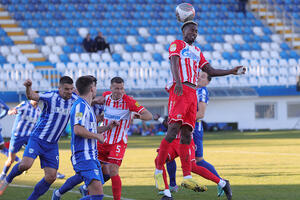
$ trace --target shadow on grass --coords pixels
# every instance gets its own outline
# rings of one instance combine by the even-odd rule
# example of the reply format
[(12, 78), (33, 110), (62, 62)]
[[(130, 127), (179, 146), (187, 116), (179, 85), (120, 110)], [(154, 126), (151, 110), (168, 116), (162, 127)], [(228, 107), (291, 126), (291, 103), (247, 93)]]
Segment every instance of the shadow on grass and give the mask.
[[(299, 189), (300, 185), (251, 185), (249, 186), (243, 185), (232, 186), (233, 194), (233, 199), (240, 200), (283, 200), (281, 199), (290, 200), (295, 200), (299, 199), (300, 195)], [(140, 200), (159, 200), (162, 198), (157, 194), (157, 190), (152, 186), (123, 186), (122, 196), (129, 199)], [(177, 200), (189, 200), (204, 199), (208, 200), (213, 199), (218, 199), (216, 195), (216, 186), (208, 186), (208, 191), (203, 193), (198, 193), (181, 188), (178, 193), (175, 193), (173, 197)], [(33, 189), (31, 188), (23, 188), (9, 187), (3, 196), (0, 196), (0, 200), (8, 200), (25, 199), (29, 196)], [(71, 200), (80, 199), (80, 194), (74, 193), (69, 192), (60, 199), (65, 200)], [(51, 199), (52, 191), (48, 191), (45, 195), (38, 199), (42, 200), (47, 200)], [(105, 194), (111, 195), (111, 186), (105, 186), (104, 189)], [(113, 199), (110, 197), (105, 197), (104, 200)], [(226, 199), (225, 197), (221, 197), (220, 200)], [(73, 191), (78, 191), (76, 187)]]

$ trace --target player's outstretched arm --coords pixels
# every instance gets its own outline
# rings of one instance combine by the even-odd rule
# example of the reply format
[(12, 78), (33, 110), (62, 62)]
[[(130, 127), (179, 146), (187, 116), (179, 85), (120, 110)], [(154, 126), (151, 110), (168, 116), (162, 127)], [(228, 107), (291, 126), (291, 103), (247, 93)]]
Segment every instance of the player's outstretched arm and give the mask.
[(216, 76), (221, 76), (232, 75), (236, 75), (245, 74), (246, 70), (246, 68), (242, 66), (238, 66), (228, 70), (217, 69), (213, 68), (209, 63), (205, 65), (204, 65), (202, 69), (202, 71), (206, 72), (208, 74), (213, 77)]
[(101, 126), (97, 127), (97, 131), (98, 133), (102, 133), (113, 128), (117, 126), (119, 126), (119, 122), (115, 120), (114, 120), (110, 121), (110, 123), (106, 126)]
[(29, 100), (39, 101), (39, 94), (33, 91), (32, 88), (32, 81), (29, 79), (27, 79), (24, 83), (23, 85), (26, 87), (26, 95)]
[(10, 109), (8, 112), (8, 115), (16, 115), (18, 112), (16, 108), (12, 108), (14, 109)]
[(85, 138), (90, 139), (96, 139), (100, 141), (101, 142), (103, 142), (103, 136), (102, 136), (99, 134), (97, 134), (90, 132), (84, 127), (80, 125), (76, 124), (75, 126), (74, 124), (74, 131), (75, 135)]
[(146, 121), (154, 119), (153, 118), (153, 116), (151, 112), (149, 112), (146, 108), (144, 109), (139, 113), (140, 115), (139, 119), (140, 117), (140, 119)]

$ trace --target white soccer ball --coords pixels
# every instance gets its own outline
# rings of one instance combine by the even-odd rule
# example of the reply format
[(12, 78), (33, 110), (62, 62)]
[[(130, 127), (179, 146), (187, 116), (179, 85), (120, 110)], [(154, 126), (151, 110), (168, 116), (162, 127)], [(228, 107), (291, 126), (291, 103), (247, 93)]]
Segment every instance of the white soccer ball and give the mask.
[(176, 15), (177, 19), (179, 22), (183, 22), (183, 23), (187, 21), (193, 20), (195, 16), (195, 10), (193, 6), (191, 4), (187, 3), (182, 3), (178, 5), (177, 4), (176, 11)]

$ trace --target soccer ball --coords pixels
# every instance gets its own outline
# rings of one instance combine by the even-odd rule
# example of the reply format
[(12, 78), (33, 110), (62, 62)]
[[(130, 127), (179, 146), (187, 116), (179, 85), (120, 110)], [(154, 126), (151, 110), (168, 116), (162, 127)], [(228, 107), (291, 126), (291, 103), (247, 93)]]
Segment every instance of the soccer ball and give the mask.
[(176, 11), (176, 15), (177, 19), (179, 22), (183, 22), (183, 23), (187, 21), (193, 20), (193, 19), (195, 16), (195, 10), (193, 6), (191, 4), (187, 3), (182, 3), (178, 5), (177, 4)]

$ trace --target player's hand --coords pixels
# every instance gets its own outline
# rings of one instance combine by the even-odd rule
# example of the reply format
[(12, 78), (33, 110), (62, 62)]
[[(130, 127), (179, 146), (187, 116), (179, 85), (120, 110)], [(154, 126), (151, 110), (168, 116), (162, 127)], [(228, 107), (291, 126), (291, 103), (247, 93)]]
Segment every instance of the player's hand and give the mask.
[(113, 120), (109, 122), (108, 128), (111, 129), (115, 127), (120, 125), (120, 123), (118, 121), (114, 120)]
[(134, 119), (140, 119), (140, 114), (136, 113), (134, 113), (132, 117)]
[(105, 101), (105, 98), (102, 96), (97, 96), (93, 99), (92, 104), (92, 105), (97, 104), (103, 105)]
[(176, 82), (175, 85), (174, 91), (175, 95), (180, 96), (183, 94), (183, 87), (181, 82)]
[(96, 116), (97, 123), (102, 122), (104, 119), (104, 114), (103, 114)]
[(27, 87), (31, 87), (32, 85), (32, 81), (29, 79), (27, 79), (24, 83), (23, 85), (27, 88)]
[(245, 74), (246, 70), (246, 67), (242, 66), (236, 66), (238, 67), (234, 67), (232, 70), (232, 74), (237, 75)]
[(153, 120), (157, 120), (156, 121), (160, 118), (160, 115), (156, 113), (154, 114), (153, 115)]
[(97, 139), (102, 145), (104, 142), (104, 135), (102, 132), (101, 134), (97, 134)]
[(16, 115), (18, 113), (17, 109), (13, 108), (15, 109), (12, 109), (8, 111), (8, 115)]

